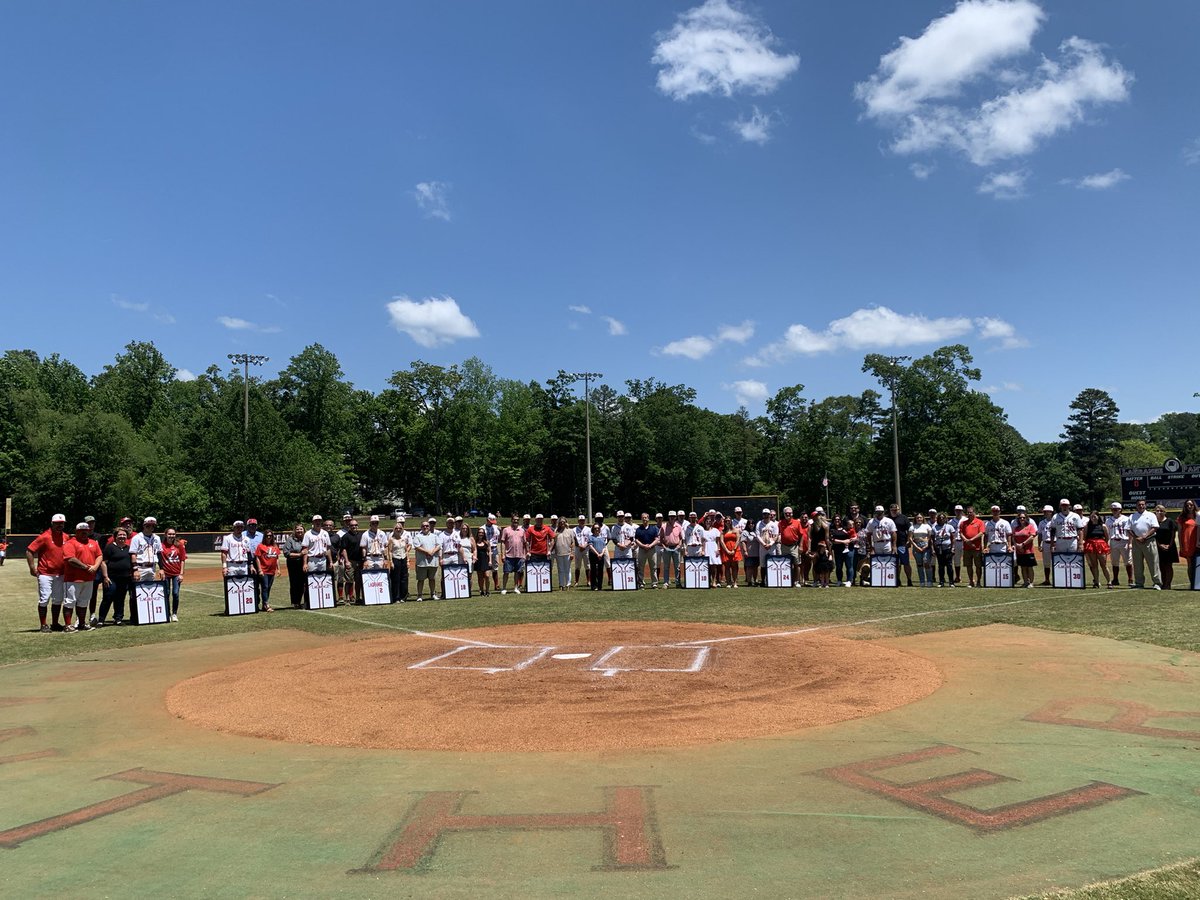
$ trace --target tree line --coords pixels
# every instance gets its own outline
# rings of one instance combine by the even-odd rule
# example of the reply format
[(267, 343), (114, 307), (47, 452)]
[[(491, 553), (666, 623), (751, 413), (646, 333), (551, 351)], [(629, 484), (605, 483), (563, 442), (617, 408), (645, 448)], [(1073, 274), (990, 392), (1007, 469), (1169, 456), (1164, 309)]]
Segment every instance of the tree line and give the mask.
[[(217, 528), (248, 514), (281, 526), (316, 512), (385, 511), (397, 503), (435, 513), (483, 510), (577, 513), (586, 509), (585, 409), (581, 386), (563, 370), (543, 382), (501, 379), (478, 357), (445, 367), (417, 360), (393, 374), (378, 394), (353, 387), (334, 353), (315, 343), (294, 356), (275, 377), (243, 381), (241, 370), (213, 367), (185, 382), (152, 343), (132, 342), (92, 379), (67, 359), (11, 349), (0, 360), (0, 494), (14, 499), (14, 531), (40, 528), (52, 513), (93, 514), (105, 529), (123, 514), (151, 514), (182, 529)], [(893, 493), (891, 393), (896, 395), (902, 495), (907, 504), (1040, 504), (1066, 495), (1096, 506), (1118, 494), (1120, 466), (1158, 466), (1169, 456), (1200, 461), (1200, 415), (1173, 412), (1148, 425), (1121, 423), (1116, 402), (1103, 390), (1087, 388), (1072, 403), (1058, 442), (1029, 442), (1008, 423), (1005, 411), (974, 386), (981, 376), (966, 345), (949, 345), (914, 360), (868, 354), (862, 365), (883, 390), (810, 399), (801, 383), (781, 388), (766, 402), (765, 415), (715, 413), (697, 405), (695, 389), (650, 378), (625, 380), (623, 392), (601, 383), (590, 392), (594, 508), (613, 512), (617, 506), (653, 512), (687, 506), (693, 496), (779, 494), (783, 502), (808, 508), (825, 501), (824, 476), (833, 508), (888, 501)], [(248, 395), (249, 427), (243, 428), (243, 397)]]

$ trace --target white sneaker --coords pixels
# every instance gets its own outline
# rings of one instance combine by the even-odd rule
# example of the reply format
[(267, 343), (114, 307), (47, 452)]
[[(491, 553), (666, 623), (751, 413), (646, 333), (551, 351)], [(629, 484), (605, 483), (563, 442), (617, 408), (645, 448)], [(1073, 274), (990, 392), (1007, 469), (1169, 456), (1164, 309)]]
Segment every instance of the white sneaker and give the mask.
[(509, 590), (505, 589), (501, 591), (502, 596), (503, 595), (507, 595)]
[(515, 594), (519, 595), (521, 592), (519, 588), (514, 588), (514, 594)]
[(440, 596), (437, 594), (433, 594), (431, 598), (435, 601), (440, 600)]
[(1161, 586), (1157, 584), (1156, 584), (1154, 585), (1153, 586), (1153, 590), (1159, 591), (1162, 590)]
[(179, 622), (178, 617), (176, 614), (172, 614), (170, 618), (171, 623), (172, 622)]
[(843, 583), (844, 588), (845, 587), (851, 587), (851, 581), (847, 581)]

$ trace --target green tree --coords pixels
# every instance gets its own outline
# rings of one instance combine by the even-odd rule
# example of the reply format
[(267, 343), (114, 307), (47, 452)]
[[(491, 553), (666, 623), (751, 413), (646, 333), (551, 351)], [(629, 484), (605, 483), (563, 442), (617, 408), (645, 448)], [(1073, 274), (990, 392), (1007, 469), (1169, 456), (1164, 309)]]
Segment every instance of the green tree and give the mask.
[(1079, 393), (1070, 406), (1071, 412), (1061, 435), (1077, 475), (1085, 486), (1084, 497), (1095, 509), (1103, 503), (1106, 491), (1117, 477), (1115, 453), (1119, 439), (1118, 406), (1105, 390), (1089, 388)]

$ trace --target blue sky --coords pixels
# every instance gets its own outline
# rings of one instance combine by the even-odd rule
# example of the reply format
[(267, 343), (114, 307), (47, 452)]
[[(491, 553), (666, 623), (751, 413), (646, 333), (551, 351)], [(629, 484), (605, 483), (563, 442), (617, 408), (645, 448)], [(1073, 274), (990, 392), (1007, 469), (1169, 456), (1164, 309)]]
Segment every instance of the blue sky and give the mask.
[(477, 354), (502, 377), (544, 380), (560, 368), (600, 370), (611, 384), (648, 376), (695, 387), (702, 405), (730, 412), (743, 400), (754, 414), (778, 387), (802, 382), (813, 399), (871, 386), (859, 369), (865, 352), (918, 355), (955, 340), (971, 346), (987, 387), (1028, 439), (1055, 439), (1074, 396), (1086, 386), (1109, 389), (1129, 421), (1195, 408), (1196, 381), (1179, 362), (1199, 321), (1196, 270), (1200, 177), (1199, 4), (990, 0), (962, 2), (709, 3), (162, 3), (89, 1), (0, 7), (0, 300), (6, 310), (3, 347), (61, 353), (94, 374), (129, 340), (152, 340), (186, 376), (241, 350), (271, 355), (270, 373), (314, 340), (336, 352), (354, 383), (373, 391), (416, 358), (446, 365)]

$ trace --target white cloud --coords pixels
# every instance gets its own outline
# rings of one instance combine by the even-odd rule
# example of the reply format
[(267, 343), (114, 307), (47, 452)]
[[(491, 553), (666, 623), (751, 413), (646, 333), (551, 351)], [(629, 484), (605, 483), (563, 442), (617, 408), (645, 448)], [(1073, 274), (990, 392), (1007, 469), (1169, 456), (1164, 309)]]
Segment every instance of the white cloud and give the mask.
[(1188, 165), (1195, 165), (1200, 164), (1200, 136), (1189, 142), (1181, 151), (1184, 162)]
[(847, 316), (833, 321), (823, 330), (816, 331), (802, 324), (792, 324), (780, 340), (767, 345), (759, 354), (747, 361), (752, 365), (763, 365), (797, 355), (814, 355), (845, 349), (858, 351), (899, 348), (940, 343), (964, 337), (975, 331), (981, 339), (998, 341), (1000, 347), (1006, 349), (1026, 345), (1012, 326), (1002, 320), (989, 318), (945, 317), (930, 318), (916, 314), (900, 314), (887, 307), (860, 308)]
[(717, 337), (718, 341), (743, 344), (753, 337), (755, 330), (754, 323), (748, 319), (737, 325), (722, 325), (718, 328)]
[(461, 311), (456, 300), (450, 296), (415, 301), (405, 296), (397, 296), (386, 305), (392, 326), (398, 331), (407, 334), (421, 346), (431, 348), (450, 343), (460, 339), (480, 337), (480, 333), (474, 322)]
[(451, 214), (448, 207), (447, 196), (450, 187), (447, 183), (436, 181), (418, 183), (415, 187), (414, 194), (418, 207), (429, 217), (436, 218), (446, 221), (451, 221)]
[(1065, 179), (1064, 183), (1072, 185), (1079, 189), (1094, 190), (1107, 190), (1122, 182), (1131, 179), (1129, 175), (1119, 168), (1115, 168), (1108, 172), (1092, 174), (1078, 179)]
[(669, 31), (656, 35), (657, 42), (651, 62), (660, 67), (657, 77), (657, 87), (663, 93), (677, 101), (699, 94), (731, 96), (738, 91), (764, 95), (776, 89), (799, 66), (799, 56), (792, 54), (781, 54), (772, 49), (779, 43), (766, 26), (731, 0), (707, 0), (703, 4), (683, 12)]
[(978, 187), (977, 192), (981, 194), (989, 194), (998, 199), (1018, 199), (1025, 196), (1025, 188), (1029, 173), (1021, 171), (1011, 171), (989, 174)]
[(724, 389), (734, 391), (736, 402), (741, 406), (748, 406), (765, 401), (769, 394), (766, 384), (756, 380), (749, 379), (736, 381), (723, 385)]
[(177, 368), (175, 375), (176, 380), (183, 382), (195, 381), (197, 377), (195, 373), (186, 368)]
[(741, 137), (743, 141), (754, 143), (762, 145), (768, 142), (771, 136), (770, 130), (773, 123), (771, 115), (763, 113), (755, 106), (751, 115), (748, 119), (740, 117), (729, 123), (730, 128)]
[(1022, 68), (1016, 58), (1032, 51), (1032, 39), (1046, 15), (1032, 0), (962, 0), (952, 12), (932, 21), (919, 38), (901, 38), (897, 48), (882, 57), (875, 75), (855, 87), (855, 95), (864, 105), (864, 115), (896, 133), (891, 150), (902, 155), (947, 150), (961, 152), (973, 163), (982, 166), (1032, 153), (1042, 141), (1083, 121), (1093, 107), (1127, 100), (1133, 77), (1116, 61), (1107, 59), (1101, 45), (1073, 35), (1060, 43), (1058, 60), (1042, 57), (1039, 65)]
[(701, 336), (690, 336), (667, 344), (660, 351), (663, 355), (672, 356), (681, 356), (696, 360), (702, 359), (713, 351), (716, 345), (714, 341), (709, 338)]
[(991, 317), (981, 317), (974, 320), (980, 339), (996, 341), (999, 349), (1016, 349), (1028, 346), (1028, 341), (1018, 335), (1014, 326), (1006, 321)]
[(908, 115), (919, 111), (924, 103), (958, 96), (966, 83), (986, 73), (999, 62), (1030, 50), (1032, 38), (1045, 15), (1040, 8), (1028, 0), (964, 0), (951, 12), (930, 22), (919, 38), (900, 37), (898, 46), (880, 58), (878, 70), (866, 81), (855, 86), (855, 97), (864, 103), (867, 117), (878, 118)]
[(174, 316), (168, 313), (154, 313), (154, 319), (163, 324), (175, 324), (176, 320)]
[(627, 334), (627, 329), (624, 323), (610, 316), (603, 316), (602, 319), (607, 323), (610, 336), (621, 336)]
[(585, 305), (568, 305), (568, 310), (579, 314), (590, 315), (592, 311), (591, 308)]
[(150, 304), (146, 302), (133, 302), (117, 295), (111, 295), (111, 302), (118, 308), (124, 310), (138, 312), (147, 312), (150, 308)]
[(936, 171), (937, 165), (915, 162), (910, 165), (910, 170), (915, 178), (919, 180), (926, 180)]
[(706, 357), (721, 343), (731, 343), (744, 344), (753, 337), (755, 330), (754, 321), (746, 320), (736, 325), (721, 324), (714, 336), (696, 335), (670, 342), (657, 352), (669, 356), (681, 356), (696, 360)]
[(280, 331), (280, 327), (273, 325), (261, 325), (241, 318), (226, 316), (220, 316), (215, 320), (227, 329), (237, 331), (251, 331), (263, 333), (276, 333)]

